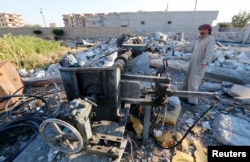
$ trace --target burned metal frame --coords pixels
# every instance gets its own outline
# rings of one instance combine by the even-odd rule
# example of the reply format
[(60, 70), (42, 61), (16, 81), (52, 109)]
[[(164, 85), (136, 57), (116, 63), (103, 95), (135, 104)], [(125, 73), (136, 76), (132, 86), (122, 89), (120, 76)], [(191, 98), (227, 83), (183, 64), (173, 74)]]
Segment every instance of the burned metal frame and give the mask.
[(121, 103), (137, 104), (141, 104), (145, 105), (145, 112), (143, 138), (143, 142), (147, 141), (149, 135), (148, 131), (150, 123), (150, 116), (152, 104), (154, 104), (154, 102), (150, 96), (146, 97), (142, 95), (140, 87), (140, 82), (151, 82), (155, 83), (156, 90), (150, 90), (146, 93), (154, 92), (161, 97), (166, 98), (166, 91), (169, 86), (171, 81), (170, 78), (153, 76), (135, 75), (121, 74), (120, 71), (121, 70), (120, 66), (116, 67), (92, 68), (91, 67), (85, 68), (78, 67), (66, 68), (60, 68), (61, 75), (67, 96), (68, 100), (70, 101), (76, 98), (81, 97), (81, 98), (86, 97), (90, 99), (97, 104), (97, 108), (93, 108), (93, 112), (95, 113), (95, 120), (105, 120), (118, 121), (122, 114), (119, 113), (121, 108)]
[(78, 67), (74, 68), (61, 68), (60, 71), (63, 82), (68, 100), (70, 101), (76, 98), (80, 98), (87, 97), (98, 105), (96, 108), (92, 108), (95, 113), (97, 115), (95, 116), (96, 120), (108, 120), (115, 121), (117, 120), (118, 112), (120, 108), (119, 87), (120, 75), (118, 69), (114, 67), (98, 68), (85, 68)]

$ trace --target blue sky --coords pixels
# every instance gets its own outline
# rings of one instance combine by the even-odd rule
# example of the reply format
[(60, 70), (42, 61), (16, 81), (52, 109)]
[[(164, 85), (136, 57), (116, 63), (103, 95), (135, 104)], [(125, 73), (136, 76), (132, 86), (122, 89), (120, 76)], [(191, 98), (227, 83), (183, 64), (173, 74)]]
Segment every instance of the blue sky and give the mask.
[[(135, 12), (140, 10), (145, 11), (165, 11), (168, 5), (168, 11), (194, 11), (195, 5), (196, 0), (70, 0), (72, 1), (66, 0), (2, 0), (0, 8), (0, 13), (4, 12), (11, 13), (19, 14), (23, 15), (25, 25), (26, 24), (38, 24), (44, 26), (42, 15), (40, 13), (40, 9), (42, 8), (44, 17), (46, 22), (47, 26), (51, 23), (56, 23), (57, 26), (64, 26), (62, 18), (62, 14), (81, 13), (98, 13), (121, 12)], [(216, 22), (231, 22), (231, 17), (237, 14), (240, 10), (249, 12), (250, 9), (249, 4), (249, 0), (197, 0), (196, 10), (201, 11), (205, 10), (210, 11), (218, 10), (219, 14)]]

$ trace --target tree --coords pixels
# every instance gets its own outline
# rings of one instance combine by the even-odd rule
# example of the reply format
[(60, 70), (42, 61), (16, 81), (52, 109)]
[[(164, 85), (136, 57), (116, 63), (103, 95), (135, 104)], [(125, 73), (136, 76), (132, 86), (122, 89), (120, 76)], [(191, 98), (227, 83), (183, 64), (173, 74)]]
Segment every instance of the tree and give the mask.
[(239, 12), (238, 14), (233, 16), (232, 19), (232, 23), (233, 27), (240, 27), (240, 28), (245, 26), (249, 23), (250, 19), (250, 13), (249, 13), (245, 11), (239, 11)]

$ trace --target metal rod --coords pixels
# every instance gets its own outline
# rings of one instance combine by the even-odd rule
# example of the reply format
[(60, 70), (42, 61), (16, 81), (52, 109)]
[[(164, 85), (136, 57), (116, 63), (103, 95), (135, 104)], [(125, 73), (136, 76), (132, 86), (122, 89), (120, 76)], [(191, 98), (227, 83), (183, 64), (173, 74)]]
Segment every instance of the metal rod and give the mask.
[(137, 98), (133, 98), (121, 97), (121, 101), (126, 102), (132, 104), (151, 104), (154, 102), (150, 99)]
[(121, 77), (121, 79), (128, 80), (141, 81), (150, 82), (154, 82), (165, 83), (170, 84), (171, 80), (168, 78), (164, 77), (148, 76), (140, 75), (136, 75), (122, 74)]
[(148, 141), (149, 135), (149, 129), (150, 121), (151, 109), (151, 105), (145, 105), (144, 110), (144, 118), (143, 131), (142, 142), (145, 143)]
[(186, 97), (190, 97), (205, 98), (216, 98), (217, 95), (218, 97), (218, 94), (216, 93), (207, 92), (191, 91), (172, 91), (171, 94), (173, 96)]

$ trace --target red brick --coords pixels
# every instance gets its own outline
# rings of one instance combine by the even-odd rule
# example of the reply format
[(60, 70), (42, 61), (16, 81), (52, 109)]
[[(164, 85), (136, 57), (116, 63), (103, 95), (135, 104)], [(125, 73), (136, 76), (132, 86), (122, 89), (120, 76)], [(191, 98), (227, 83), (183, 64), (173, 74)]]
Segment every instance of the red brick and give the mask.
[[(14, 65), (8, 61), (4, 62), (0, 62), (0, 96), (6, 96), (11, 95), (15, 92), (20, 88), (23, 87), (23, 83), (21, 78), (16, 69)], [(10, 99), (9, 105), (11, 105), (15, 103), (19, 99), (16, 97), (14, 97)], [(2, 112), (8, 100), (7, 101), (1, 102), (0, 103), (0, 112)], [(23, 89), (22, 89), (15, 94), (21, 94), (23, 93)]]

